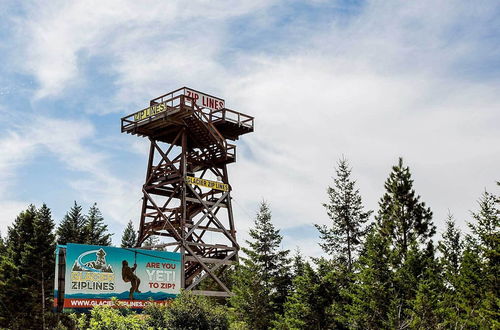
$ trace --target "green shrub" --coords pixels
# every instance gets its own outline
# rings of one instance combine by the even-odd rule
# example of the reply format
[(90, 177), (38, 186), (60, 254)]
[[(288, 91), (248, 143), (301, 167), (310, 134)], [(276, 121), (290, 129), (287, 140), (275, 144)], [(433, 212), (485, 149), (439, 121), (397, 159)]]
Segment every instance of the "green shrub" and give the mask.
[[(78, 314), (71, 314), (71, 317), (74, 323), (75, 328), (81, 330), (85, 329), (96, 330), (126, 330), (130, 329), (133, 330), (148, 329), (146, 320), (144, 316), (137, 314), (126, 308), (117, 308), (109, 306), (97, 306), (91, 309), (90, 315), (84, 314), (76, 315)], [(116, 300), (114, 304), (120, 304)]]
[(188, 329), (192, 330), (201, 329), (222, 330), (229, 329), (229, 325), (226, 308), (217, 304), (215, 301), (205, 297), (195, 295), (185, 290), (174, 300), (168, 306), (156, 306), (152, 305), (146, 308), (145, 312), (148, 316), (146, 320), (148, 326), (158, 329), (164, 328), (169, 329)]

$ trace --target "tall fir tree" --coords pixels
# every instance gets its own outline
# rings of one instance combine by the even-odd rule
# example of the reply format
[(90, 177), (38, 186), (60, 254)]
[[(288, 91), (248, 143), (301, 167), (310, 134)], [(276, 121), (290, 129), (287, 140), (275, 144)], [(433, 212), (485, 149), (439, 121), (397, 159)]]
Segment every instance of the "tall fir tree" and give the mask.
[(386, 191), (379, 203), (379, 210), (376, 218), (378, 226), (382, 234), (391, 238), (393, 250), (397, 256), (398, 261), (404, 261), (408, 250), (413, 241), (417, 241), (421, 243), (427, 244), (435, 233), (435, 227), (432, 221), (432, 213), (430, 208), (426, 207), (425, 203), (420, 201), (420, 196), (416, 195), (413, 189), (413, 182), (409, 168), (403, 165), (403, 159), (399, 158), (398, 164), (392, 168), (392, 171), (384, 186)]
[[(467, 313), (474, 322), (483, 327), (490, 328), (500, 328), (500, 313), (498, 307), (500, 304), (500, 282), (499, 278), (500, 270), (500, 206), (497, 201), (497, 197), (494, 195), (485, 191), (482, 195), (478, 202), (479, 206), (479, 211), (472, 213), (473, 222), (468, 223), (472, 233), (468, 238), (468, 255), (469, 259), (466, 260), (464, 255), (463, 265), (464, 273), (460, 275), (464, 283), (471, 282), (471, 287), (475, 287), (475, 292), (470, 292), (470, 296), (478, 303), (476, 310), (471, 310), (471, 313)], [(480, 279), (474, 280), (474, 276), (471, 269), (476, 269), (479, 268), (480, 275)], [(461, 287), (465, 291), (465, 284)], [(475, 254), (475, 260), (471, 260)]]
[(417, 290), (428, 266), (427, 260), (434, 257), (432, 238), (435, 233), (435, 227), (432, 221), (432, 212), (414, 191), (413, 182), (409, 168), (403, 164), (403, 159), (399, 158), (398, 164), (394, 166), (384, 186), (386, 191), (380, 201), (378, 213), (376, 217), (377, 229), (380, 235), (388, 239), (391, 253), (392, 285), (395, 293), (391, 296), (391, 304), (389, 316), (390, 327), (407, 327), (411, 322), (412, 316), (411, 309), (417, 294)]
[(249, 233), (252, 240), (246, 242), (250, 248), (242, 248), (246, 255), (235, 276), (235, 282), (233, 288), (235, 295), (231, 298), (231, 302), (237, 312), (248, 324), (253, 329), (268, 329), (275, 313), (282, 314), (283, 310), (283, 305), (289, 292), (291, 284), (289, 251), (280, 249), (282, 237), (271, 221), (271, 213), (267, 202), (262, 202), (258, 213), (254, 222), (254, 226)]
[(121, 243), (121, 247), (126, 248), (134, 248), (137, 240), (137, 235), (135, 230), (134, 229), (132, 221), (130, 220), (127, 225), (123, 233)]
[(35, 325), (40, 327), (44, 327), (51, 308), (50, 300), (53, 288), (54, 276), (54, 257), (55, 245), (53, 229), (54, 225), (49, 208), (45, 204), (38, 210), (31, 204), (26, 211), (21, 212), (9, 230), (6, 246), (7, 250), (0, 262), (0, 298), (5, 308), (0, 314), (0, 325), (11, 328), (31, 328)]
[(236, 268), (235, 272), (232, 279), (234, 283), (232, 290), (234, 294), (230, 299), (230, 304), (233, 309), (237, 319), (246, 324), (244, 328), (261, 330), (269, 328), (274, 318), (273, 307), (269, 289), (262, 285), (262, 280), (258, 271), (258, 267), (250, 261), (246, 260), (244, 263), (240, 263)]
[(55, 232), (54, 234), (55, 223), (52, 217), (51, 211), (45, 203), (37, 211), (34, 229), (33, 243), (36, 248), (33, 251), (36, 257), (31, 265), (31, 277), (39, 279), (40, 287), (34, 287), (35, 301), (43, 301), (42, 306), (36, 304), (41, 308), (34, 311), (38, 310), (49, 315), (44, 315), (43, 322), (44, 328), (47, 323), (47, 319), (52, 317), (50, 312), (52, 308), (51, 302), (54, 288), (54, 275), (55, 262), (54, 258), (55, 250)]
[(14, 328), (29, 327), (30, 322), (24, 321), (30, 318), (29, 312), (34, 306), (32, 296), (32, 288), (30, 284), (33, 281), (26, 277), (27, 257), (31, 257), (34, 247), (31, 243), (31, 239), (34, 235), (34, 226), (36, 215), (36, 209), (34, 205), (30, 205), (26, 210), (21, 212), (16, 218), (13, 224), (8, 229), (8, 235), (6, 241), (7, 252), (3, 257), (0, 264), (0, 301), (4, 308), (0, 308), (0, 326), (4, 328)]
[(352, 302), (348, 305), (347, 322), (349, 328), (360, 329), (385, 329), (389, 328), (389, 314), (391, 302), (390, 298), (394, 296), (393, 277), (391, 269), (391, 261), (390, 242), (388, 237), (381, 235), (377, 229), (373, 227), (368, 234), (357, 264), (358, 271), (355, 276), (356, 280), (351, 290), (350, 294)]
[(460, 275), (457, 281), (457, 293), (455, 297), (458, 307), (455, 315), (447, 315), (447, 324), (454, 325), (468, 329), (484, 329), (491, 328), (486, 326), (485, 321), (480, 312), (482, 306), (484, 295), (484, 279), (482, 273), (482, 266), (479, 249), (468, 240), (465, 245), (461, 260), (460, 269)]
[(292, 258), (291, 271), (292, 269), (293, 278), (300, 276), (304, 274), (304, 270), (306, 263), (302, 254), (299, 248), (297, 247), (294, 254)]
[(455, 282), (459, 275), (459, 270), (463, 248), (463, 244), (460, 231), (456, 226), (455, 221), (452, 214), (448, 214), (448, 217), (446, 221), (446, 227), (445, 231), (442, 235), (442, 239), (438, 243), (438, 249), (441, 254), (440, 262), (442, 266), (445, 285), (449, 288), (453, 290), (457, 287)]
[(445, 314), (441, 308), (442, 304), (443, 296), (445, 290), (442, 276), (441, 265), (434, 256), (433, 247), (429, 244), (429, 248), (424, 255), (422, 266), (423, 271), (419, 280), (414, 300), (410, 304), (411, 309), (409, 322), (412, 329), (438, 329), (444, 323)]
[(413, 318), (420, 317), (419, 326), (424, 322), (431, 319), (430, 315), (435, 312), (427, 309), (428, 306), (435, 303), (441, 297), (422, 297), (426, 299), (417, 299), (419, 287), (421, 290), (421, 295), (431, 292), (432, 288), (437, 284), (437, 280), (427, 277), (434, 272), (438, 271), (439, 267), (435, 257), (434, 247), (431, 241), (422, 250), (416, 240), (413, 240), (408, 249), (406, 258), (397, 268), (393, 268), (393, 285), (395, 292), (391, 299), (391, 308), (389, 317), (391, 328), (402, 329), (408, 327), (411, 323)]
[(338, 296), (338, 292), (336, 284), (339, 279), (332, 271), (331, 260), (319, 259), (316, 262), (316, 270), (307, 262), (303, 262), (301, 266), (301, 275), (297, 276), (293, 279), (293, 288), (284, 306), (284, 311), (283, 315), (278, 315), (277, 319), (273, 321), (273, 329), (320, 329), (341, 328), (335, 322), (333, 315), (329, 311), (329, 307)]
[(449, 213), (446, 222), (446, 229), (442, 235), (442, 239), (438, 242), (438, 249), (441, 255), (439, 259), (442, 281), (442, 298), (439, 304), (439, 313), (443, 315), (443, 319), (441, 320), (440, 327), (447, 328), (458, 328), (459, 322), (459, 300), (457, 291), (459, 282), (461, 261), (464, 246), (460, 231), (456, 226), (455, 221), (452, 215)]
[(4, 255), (6, 251), (6, 248), (4, 238), (3, 239), (2, 235), (0, 231), (0, 256)]
[(367, 230), (366, 224), (372, 211), (364, 211), (362, 200), (359, 190), (355, 186), (355, 181), (351, 179), (351, 169), (346, 158), (339, 159), (333, 187), (328, 187), (327, 191), (329, 199), (328, 203), (323, 204), (331, 221), (331, 225), (315, 225), (321, 235), (320, 237), (322, 241), (320, 245), (324, 251), (332, 256), (340, 262), (345, 262), (349, 271), (352, 271), (352, 264), (358, 248), (362, 242)]
[(22, 283), (20, 283), (19, 270), (17, 266), (9, 255), (6, 253), (0, 256), (0, 328), (8, 329), (13, 328), (17, 325), (15, 321), (17, 319), (23, 319), (29, 315), (24, 314), (24, 308), (23, 303), (26, 296), (24, 291), (22, 288)]
[[(471, 230), (472, 234), (481, 253), (481, 256), (485, 263), (485, 271), (492, 288), (496, 285), (493, 284), (500, 284), (500, 283), (493, 280), (500, 274), (500, 207), (497, 205), (496, 196), (485, 191), (482, 195), (478, 202), (479, 206), (479, 211), (471, 213), (474, 221), (468, 224)], [(500, 289), (498, 285), (496, 289)]]
[(73, 206), (70, 210), (65, 216), (57, 228), (56, 232), (57, 238), (57, 243), (63, 245), (69, 243), (79, 243), (84, 244), (86, 241), (86, 226), (85, 228), (86, 221), (85, 217), (82, 213), (82, 207), (75, 201)]
[(112, 245), (111, 244), (111, 238), (112, 234), (108, 233), (107, 225), (104, 223), (104, 219), (96, 203), (95, 202), (89, 210), (88, 214), (85, 219), (85, 226), (84, 230), (86, 238), (85, 239), (85, 244), (108, 246)]

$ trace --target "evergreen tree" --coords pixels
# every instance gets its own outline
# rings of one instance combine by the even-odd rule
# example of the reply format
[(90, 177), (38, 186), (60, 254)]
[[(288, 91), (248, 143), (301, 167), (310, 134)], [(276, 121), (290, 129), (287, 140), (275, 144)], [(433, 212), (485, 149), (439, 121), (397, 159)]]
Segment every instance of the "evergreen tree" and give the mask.
[(409, 168), (404, 166), (402, 158), (400, 158), (398, 164), (392, 168), (390, 175), (385, 184), (386, 191), (379, 203), (380, 208), (376, 219), (381, 233), (390, 237), (392, 241), (392, 246), (397, 257), (396, 261), (404, 261), (408, 250), (413, 241), (417, 241), (421, 243), (428, 243), (435, 233), (435, 227), (432, 221), (432, 213), (430, 209), (426, 207), (424, 202), (419, 202), (420, 196), (416, 195), (413, 189), (413, 182)]
[(16, 265), (19, 265), (22, 257), (23, 252), (25, 248), (26, 243), (30, 241), (34, 234), (34, 226), (36, 215), (36, 209), (34, 205), (30, 205), (27, 209), (19, 214), (12, 225), (8, 227), (7, 246), (9, 256)]
[(230, 300), (236, 310), (252, 329), (267, 329), (270, 325), (275, 313), (282, 313), (283, 306), (289, 291), (291, 283), (289, 260), (287, 256), (289, 251), (280, 249), (282, 237), (271, 221), (271, 212), (266, 202), (262, 202), (253, 227), (250, 231), (251, 241), (246, 241), (250, 248), (242, 248), (248, 258), (243, 258), (243, 263), (238, 269), (234, 286), (234, 295)]
[(499, 209), (496, 203), (496, 197), (485, 191), (478, 202), (480, 210), (472, 213), (473, 222), (468, 223), (472, 234), (467, 236), (465, 241), (461, 242), (459, 233), (450, 222), (439, 247), (443, 255), (442, 259), (443, 271), (445, 278), (445, 286), (441, 311), (445, 315), (440, 327), (454, 328), (489, 329), (500, 328), (500, 315), (498, 307), (500, 305), (498, 276), (499, 250)]
[(304, 274), (304, 269), (306, 265), (306, 262), (299, 248), (297, 247), (295, 251), (295, 253), (292, 259), (292, 265), (291, 267), (293, 275), (294, 278), (298, 276), (300, 276)]
[[(472, 233), (468, 238), (468, 252), (467, 256), (472, 259), (473, 254), (477, 259), (464, 261), (464, 272), (461, 276), (463, 282), (462, 290), (470, 290), (464, 286), (468, 282), (472, 282), (471, 287), (475, 289), (476, 296), (470, 291), (470, 296), (478, 304), (478, 308), (470, 313), (465, 313), (473, 320), (472, 322), (487, 328), (491, 328), (500, 327), (500, 313), (498, 307), (500, 304), (500, 282), (498, 274), (500, 274), (500, 208), (497, 204), (497, 197), (485, 191), (478, 202), (480, 211), (471, 213), (475, 222), (468, 223)], [(471, 268), (475, 269), (479, 268), (480, 278), (474, 281)]]
[[(40, 313), (48, 313), (51, 318), (50, 312), (52, 308), (51, 302), (54, 288), (54, 276), (55, 262), (54, 258), (55, 250), (55, 232), (54, 234), (55, 223), (52, 218), (51, 211), (44, 203), (37, 211), (36, 220), (34, 227), (33, 245), (36, 247), (32, 251), (35, 257), (31, 264), (30, 277), (33, 279), (37, 278), (39, 286), (35, 285), (33, 291), (35, 302), (43, 301), (42, 306), (35, 304), (41, 308), (36, 308), (34, 312), (40, 309)], [(43, 319), (42, 322), (44, 326), (47, 324), (46, 315), (42, 315)]]
[(411, 322), (410, 324), (412, 329), (436, 329), (443, 324), (444, 314), (441, 305), (442, 298), (444, 291), (444, 287), (443, 280), (441, 276), (441, 272), (440, 265), (431, 252), (427, 256), (426, 262), (429, 263), (423, 268), (425, 269), (419, 282), (415, 298), (411, 304)]
[(56, 232), (57, 236), (57, 243), (63, 245), (69, 243), (77, 243), (84, 244), (86, 241), (86, 226), (85, 228), (86, 221), (85, 217), (82, 213), (82, 207), (75, 202), (73, 207), (70, 210), (65, 216), (57, 228)]
[(13, 225), (9, 229), (6, 246), (7, 250), (0, 261), (0, 298), (5, 308), (0, 313), (0, 325), (12, 328), (31, 328), (35, 325), (44, 326), (46, 319), (51, 308), (50, 299), (52, 294), (54, 278), (54, 254), (55, 246), (53, 229), (54, 225), (49, 208), (45, 204), (37, 211), (32, 204), (17, 217)]
[[(434, 310), (430, 311), (426, 308), (433, 304), (437, 305), (440, 296), (432, 297), (423, 297), (426, 293), (434, 293), (432, 291), (441, 279), (429, 278), (431, 274), (438, 271), (439, 267), (434, 255), (434, 249), (433, 245), (430, 241), (425, 249), (419, 249), (418, 243), (414, 240), (409, 247), (406, 258), (400, 266), (393, 270), (393, 286), (395, 292), (391, 299), (391, 308), (389, 313), (389, 317), (391, 328), (403, 329), (407, 327), (415, 317), (419, 318), (418, 322), (419, 326), (432, 319), (431, 315), (437, 317)], [(420, 288), (422, 297), (416, 297)]]
[(480, 310), (482, 305), (484, 294), (484, 283), (480, 254), (477, 248), (469, 241), (466, 245), (462, 257), (462, 261), (460, 267), (460, 275), (457, 282), (457, 291), (456, 298), (458, 309), (455, 315), (448, 316), (447, 323), (460, 326), (469, 329), (482, 329), (491, 328), (486, 326), (485, 321), (480, 314)]
[(31, 257), (34, 247), (31, 243), (31, 239), (34, 235), (34, 226), (36, 215), (36, 209), (34, 205), (30, 205), (27, 209), (19, 214), (16, 218), (12, 226), (8, 227), (8, 234), (6, 242), (7, 252), (3, 257), (0, 264), (0, 301), (3, 306), (0, 310), (0, 326), (7, 328), (20, 328), (24, 326), (29, 327), (29, 322), (25, 321), (30, 318), (29, 311), (33, 308), (32, 287), (30, 279), (26, 277), (27, 257)]
[(95, 202), (94, 205), (90, 208), (87, 216), (85, 220), (85, 227), (84, 229), (86, 238), (85, 240), (85, 244), (108, 246), (112, 245), (111, 244), (111, 236), (113, 235), (108, 233), (107, 225), (103, 223), (104, 220), (100, 211)]
[(485, 263), (485, 271), (484, 275), (488, 276), (488, 281), (492, 290), (495, 286), (499, 289), (498, 285), (500, 283), (495, 281), (500, 273), (500, 207), (497, 207), (496, 198), (494, 195), (485, 191), (482, 195), (479, 201), (479, 211), (472, 213), (472, 215), (474, 222), (469, 223), (469, 226), (479, 249), (480, 249), (481, 256)]
[(1, 231), (0, 233), (0, 256), (4, 255), (6, 252), (6, 248), (4, 239), (1, 234)]
[(456, 228), (455, 222), (453, 217), (450, 213), (446, 222), (446, 230), (442, 235), (442, 239), (438, 244), (438, 248), (441, 254), (440, 262), (442, 266), (444, 274), (444, 278), (446, 286), (453, 290), (457, 287), (455, 282), (459, 275), (459, 269), (461, 260), (461, 256), (463, 248), (463, 243), (461, 239), (461, 235), (460, 230)]
[(459, 300), (457, 295), (458, 281), (460, 277), (460, 268), (463, 249), (463, 244), (460, 231), (456, 226), (453, 216), (450, 213), (446, 222), (446, 229), (442, 236), (442, 240), (439, 241), (438, 248), (441, 254), (439, 261), (441, 269), (443, 285), (442, 290), (442, 299), (439, 305), (439, 312), (444, 316), (439, 327), (450, 328), (457, 328), (459, 320)]
[(274, 329), (318, 329), (339, 328), (335, 324), (332, 316), (329, 312), (329, 307), (335, 298), (339, 296), (336, 284), (338, 277), (331, 271), (332, 267), (331, 262), (320, 258), (317, 262), (317, 271), (306, 261), (302, 266), (302, 274), (293, 279), (293, 289), (284, 306), (284, 311), (283, 315), (278, 315), (277, 320), (273, 321)]
[(0, 328), (4, 328), (6, 329), (13, 328), (16, 324), (16, 319), (21, 319), (28, 316), (22, 311), (25, 307), (23, 304), (25, 297), (25, 292), (22, 288), (22, 283), (20, 283), (19, 271), (18, 268), (11, 258), (6, 254), (0, 256)]
[(411, 309), (417, 294), (417, 290), (429, 264), (427, 260), (434, 259), (434, 251), (431, 239), (435, 232), (435, 227), (432, 221), (432, 211), (426, 207), (424, 202), (419, 201), (420, 196), (416, 195), (413, 189), (413, 182), (409, 168), (403, 165), (403, 161), (400, 157), (398, 164), (392, 168), (390, 175), (385, 184), (386, 191), (379, 203), (379, 210), (376, 217), (377, 223), (377, 229), (380, 235), (388, 239), (390, 251), (390, 257), (392, 272), (392, 286), (394, 290), (388, 315), (390, 327), (400, 328), (407, 327), (411, 323), (412, 315)]
[(243, 264), (238, 265), (233, 276), (233, 295), (230, 299), (230, 303), (233, 308), (237, 318), (245, 323), (249, 329), (268, 329), (271, 323), (274, 314), (270, 292), (267, 287), (262, 285), (262, 280), (258, 272), (259, 270), (257, 266), (249, 260), (245, 260)]
[(340, 261), (345, 261), (348, 266), (348, 270), (351, 271), (354, 256), (358, 247), (362, 242), (363, 238), (366, 233), (366, 224), (372, 211), (365, 212), (363, 208), (361, 196), (358, 189), (355, 188), (355, 181), (350, 178), (352, 169), (350, 168), (347, 160), (343, 158), (338, 162), (336, 170), (336, 178), (334, 178), (334, 186), (327, 189), (329, 202), (323, 204), (331, 221), (331, 226), (322, 225), (315, 225), (321, 235), (320, 237), (322, 241), (320, 245), (324, 251)]
[(390, 310), (391, 304), (390, 298), (394, 296), (393, 277), (391, 270), (390, 259), (391, 257), (389, 239), (387, 236), (382, 236), (376, 228), (373, 228), (367, 236), (363, 250), (360, 255), (357, 267), (359, 271), (356, 275), (356, 281), (352, 288), (351, 295), (352, 302), (348, 307), (348, 324), (349, 328), (363, 329), (382, 329), (389, 328), (389, 322), (388, 315)]
[(121, 243), (121, 247), (128, 248), (134, 248), (137, 241), (137, 235), (135, 230), (134, 229), (132, 221), (130, 220), (127, 225), (123, 233)]

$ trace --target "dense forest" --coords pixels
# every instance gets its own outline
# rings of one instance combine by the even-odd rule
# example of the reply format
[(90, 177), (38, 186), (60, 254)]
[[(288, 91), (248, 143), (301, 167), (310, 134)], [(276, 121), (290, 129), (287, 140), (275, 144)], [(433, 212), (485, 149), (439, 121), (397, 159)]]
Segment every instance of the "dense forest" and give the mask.
[[(457, 227), (452, 213), (445, 219), (434, 219), (433, 214), (415, 191), (409, 167), (400, 159), (392, 169), (384, 185), (385, 191), (376, 210), (366, 210), (347, 160), (341, 159), (336, 167), (332, 185), (328, 187), (323, 206), (330, 220), (329, 225), (316, 225), (323, 257), (304, 257), (299, 250), (292, 252), (281, 248), (283, 237), (273, 224), (270, 204), (261, 202), (238, 265), (225, 274), (235, 295), (225, 301), (194, 296), (185, 291), (169, 306), (150, 306), (141, 316), (129, 310), (104, 307), (94, 308), (90, 314), (74, 315), (55, 314), (51, 312), (54, 280), (54, 253), (56, 244), (75, 243), (111, 245), (111, 235), (96, 203), (85, 213), (76, 202), (56, 227), (48, 205), (38, 207), (31, 205), (17, 216), (0, 242), (0, 327), (15, 329), (37, 328), (83, 329), (307, 329), (500, 329), (499, 269), (500, 265), (500, 196), (485, 190), (478, 198), (476, 210), (471, 210), (467, 231), (463, 232)], [(130, 221), (121, 236), (121, 245), (128, 248), (134, 245), (137, 233)], [(436, 235), (435, 220), (446, 221), (446, 228), (442, 235)]]

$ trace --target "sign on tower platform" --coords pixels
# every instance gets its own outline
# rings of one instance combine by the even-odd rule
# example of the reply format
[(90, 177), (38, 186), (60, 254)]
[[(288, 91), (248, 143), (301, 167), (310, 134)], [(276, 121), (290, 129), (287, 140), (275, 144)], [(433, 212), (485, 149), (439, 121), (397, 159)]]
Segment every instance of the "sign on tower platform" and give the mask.
[(184, 89), (184, 94), (189, 97), (193, 99), (198, 106), (215, 110), (223, 109), (226, 102), (222, 99), (206, 94), (187, 88)]
[(219, 110), (225, 108), (225, 102), (223, 99), (200, 92), (186, 87), (184, 87), (173, 92), (166, 94), (170, 96), (170, 99), (163, 100), (159, 102), (141, 110), (133, 114), (133, 118), (136, 122), (156, 115), (166, 111), (170, 108), (170, 109), (175, 108), (175, 104), (171, 101), (179, 95), (184, 95), (188, 97), (188, 101), (195, 103), (198, 107), (209, 109), (213, 111)]

